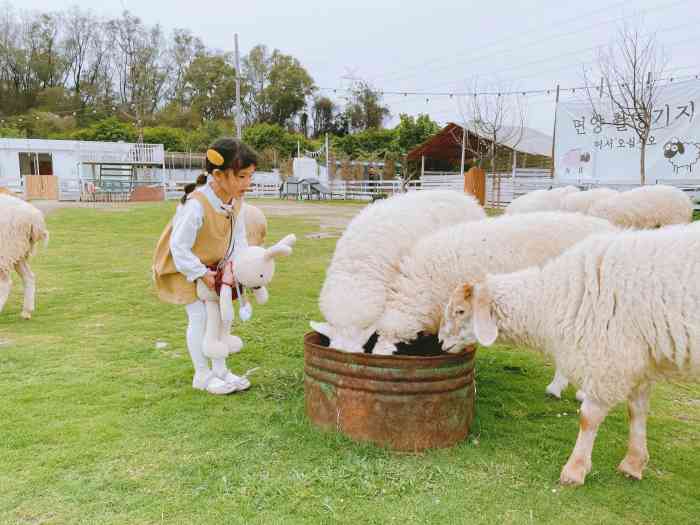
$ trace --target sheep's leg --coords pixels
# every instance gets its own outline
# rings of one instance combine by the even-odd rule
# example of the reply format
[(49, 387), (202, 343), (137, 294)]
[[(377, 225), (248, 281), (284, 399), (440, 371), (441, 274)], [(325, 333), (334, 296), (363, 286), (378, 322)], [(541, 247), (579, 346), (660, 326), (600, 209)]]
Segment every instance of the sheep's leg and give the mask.
[(15, 265), (15, 269), (22, 279), (24, 290), (24, 297), (23, 310), (21, 314), (22, 318), (26, 319), (30, 319), (35, 309), (35, 274), (32, 272), (26, 259), (23, 259)]
[(605, 418), (608, 412), (610, 407), (593, 401), (587, 397), (582, 404), (580, 418), (580, 429), (574, 449), (566, 464), (563, 468), (560, 477), (560, 483), (566, 485), (583, 485), (586, 475), (590, 472), (592, 465), (591, 458), (592, 450), (597, 432), (599, 426)]
[(644, 385), (637, 388), (628, 399), (629, 425), (630, 430), (627, 454), (618, 467), (618, 470), (625, 475), (635, 479), (641, 480), (643, 471), (648, 461), (647, 439), (646, 437), (647, 417), (649, 406), (650, 385)]
[(0, 270), (0, 311), (1, 313), (7, 300), (10, 294), (12, 283), (9, 271), (4, 271)]
[(568, 386), (568, 380), (557, 368), (553, 379), (551, 383), (546, 387), (546, 393), (561, 400), (561, 395), (563, 390)]

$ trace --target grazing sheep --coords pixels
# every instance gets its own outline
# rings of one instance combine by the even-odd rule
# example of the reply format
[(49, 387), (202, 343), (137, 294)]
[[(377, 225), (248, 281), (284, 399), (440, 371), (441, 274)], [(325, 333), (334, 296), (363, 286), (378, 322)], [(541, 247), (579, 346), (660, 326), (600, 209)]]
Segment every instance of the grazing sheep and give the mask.
[(578, 192), (574, 192), (565, 196), (562, 202), (562, 209), (565, 211), (588, 214), (591, 208), (595, 203), (614, 196), (618, 195), (618, 192), (609, 188), (602, 187)]
[[(519, 217), (504, 216), (471, 223), (455, 225), (423, 238), (401, 261), (398, 275), (388, 290), (385, 311), (377, 323), (378, 340), (373, 350), (375, 354), (391, 355), (396, 349), (396, 343), (413, 341), (419, 333), (437, 335), (446, 302), (452, 290), (461, 282), (479, 280), (489, 273), (509, 272), (535, 265), (541, 265), (590, 235), (612, 231), (616, 229), (607, 221), (574, 213), (556, 212), (540, 212)], [(558, 398), (567, 384), (566, 378), (559, 372), (547, 391)]]
[(440, 228), (457, 223), (485, 219), (485, 211), (473, 197), (452, 190), (417, 191), (396, 196), (370, 204), (352, 220), (338, 242), (320, 296), (320, 309), (327, 323), (310, 322), (312, 328), (330, 339), (330, 347), (350, 352), (363, 352), (363, 346), (374, 332), (376, 322), (384, 311), (387, 287), (397, 274), (400, 257), (407, 253), (420, 238)]
[(581, 408), (580, 429), (575, 448), (561, 473), (561, 484), (583, 484), (591, 466), (591, 454), (596, 432), (610, 409), (620, 402), (627, 400), (630, 417), (629, 451), (617, 469), (626, 475), (640, 480), (647, 461), (646, 422), (651, 384), (658, 379), (700, 380), (700, 259), (700, 229), (696, 226), (677, 226), (650, 231), (633, 231), (596, 235), (578, 244), (541, 268), (534, 267), (511, 274), (489, 275), (482, 281), (460, 285), (454, 290), (446, 307), (439, 335), (445, 349), (452, 352), (476, 342), (489, 346), (500, 336), (503, 340), (536, 348), (553, 356), (561, 370), (584, 390), (585, 398)]
[(568, 186), (546, 190), (536, 190), (525, 194), (513, 200), (508, 206), (505, 211), (506, 214), (519, 214), (546, 211), (557, 211), (563, 209), (562, 200), (568, 195), (579, 192), (579, 189), (573, 186)]
[(660, 185), (650, 185), (635, 188), (596, 202), (591, 206), (588, 213), (591, 215), (603, 218), (623, 228), (648, 229), (671, 225), (688, 223), (692, 220), (693, 206), (690, 198), (681, 190), (672, 186)]
[(42, 212), (32, 205), (19, 198), (3, 194), (0, 198), (0, 313), (9, 297), (12, 283), (10, 274), (13, 267), (21, 277), (24, 287), (24, 302), (21, 316), (25, 319), (30, 319), (35, 307), (35, 277), (28, 263), (29, 259), (34, 253), (38, 242), (42, 240), (48, 242), (48, 233)]

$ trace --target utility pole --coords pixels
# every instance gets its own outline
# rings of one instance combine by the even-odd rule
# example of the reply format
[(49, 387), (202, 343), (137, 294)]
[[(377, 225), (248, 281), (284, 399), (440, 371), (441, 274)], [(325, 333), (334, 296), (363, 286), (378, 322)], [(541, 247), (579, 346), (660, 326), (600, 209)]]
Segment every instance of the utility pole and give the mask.
[(329, 153), (329, 140), (328, 133), (326, 133), (325, 136), (325, 141), (326, 171), (326, 177), (329, 183), (331, 178), (330, 174)]
[(235, 117), (237, 138), (240, 140), (242, 136), (241, 129), (241, 120), (240, 115), (241, 111), (240, 94), (240, 61), (239, 54), (238, 35), (236, 32), (234, 35), (235, 48), (235, 52), (236, 88), (236, 113)]

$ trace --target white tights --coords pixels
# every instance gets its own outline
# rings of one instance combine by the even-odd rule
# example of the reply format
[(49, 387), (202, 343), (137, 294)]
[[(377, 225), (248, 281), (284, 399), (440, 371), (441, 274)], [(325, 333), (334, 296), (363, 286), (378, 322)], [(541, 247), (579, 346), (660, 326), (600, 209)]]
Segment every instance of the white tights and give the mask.
[[(209, 361), (202, 351), (206, 322), (206, 307), (203, 301), (197, 301), (185, 306), (188, 317), (188, 325), (186, 334), (187, 346), (195, 371), (196, 372), (203, 372), (209, 370)], [(224, 376), (228, 371), (225, 358), (211, 359), (213, 373), (220, 377)]]

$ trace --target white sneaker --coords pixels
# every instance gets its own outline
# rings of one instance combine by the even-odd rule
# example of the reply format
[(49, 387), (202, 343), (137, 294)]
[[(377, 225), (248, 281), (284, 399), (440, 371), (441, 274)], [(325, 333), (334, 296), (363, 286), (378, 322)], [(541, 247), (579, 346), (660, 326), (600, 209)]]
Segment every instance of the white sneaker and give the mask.
[(194, 376), (192, 386), (198, 390), (204, 390), (215, 395), (226, 395), (234, 392), (240, 389), (238, 385), (232, 382), (227, 382), (217, 378), (211, 370), (197, 371)]
[(217, 376), (217, 380), (218, 379), (226, 383), (235, 385), (236, 392), (237, 391), (247, 390), (251, 385), (250, 381), (246, 377), (242, 376), (238, 376), (230, 372), (230, 370), (227, 370), (225, 376)]

